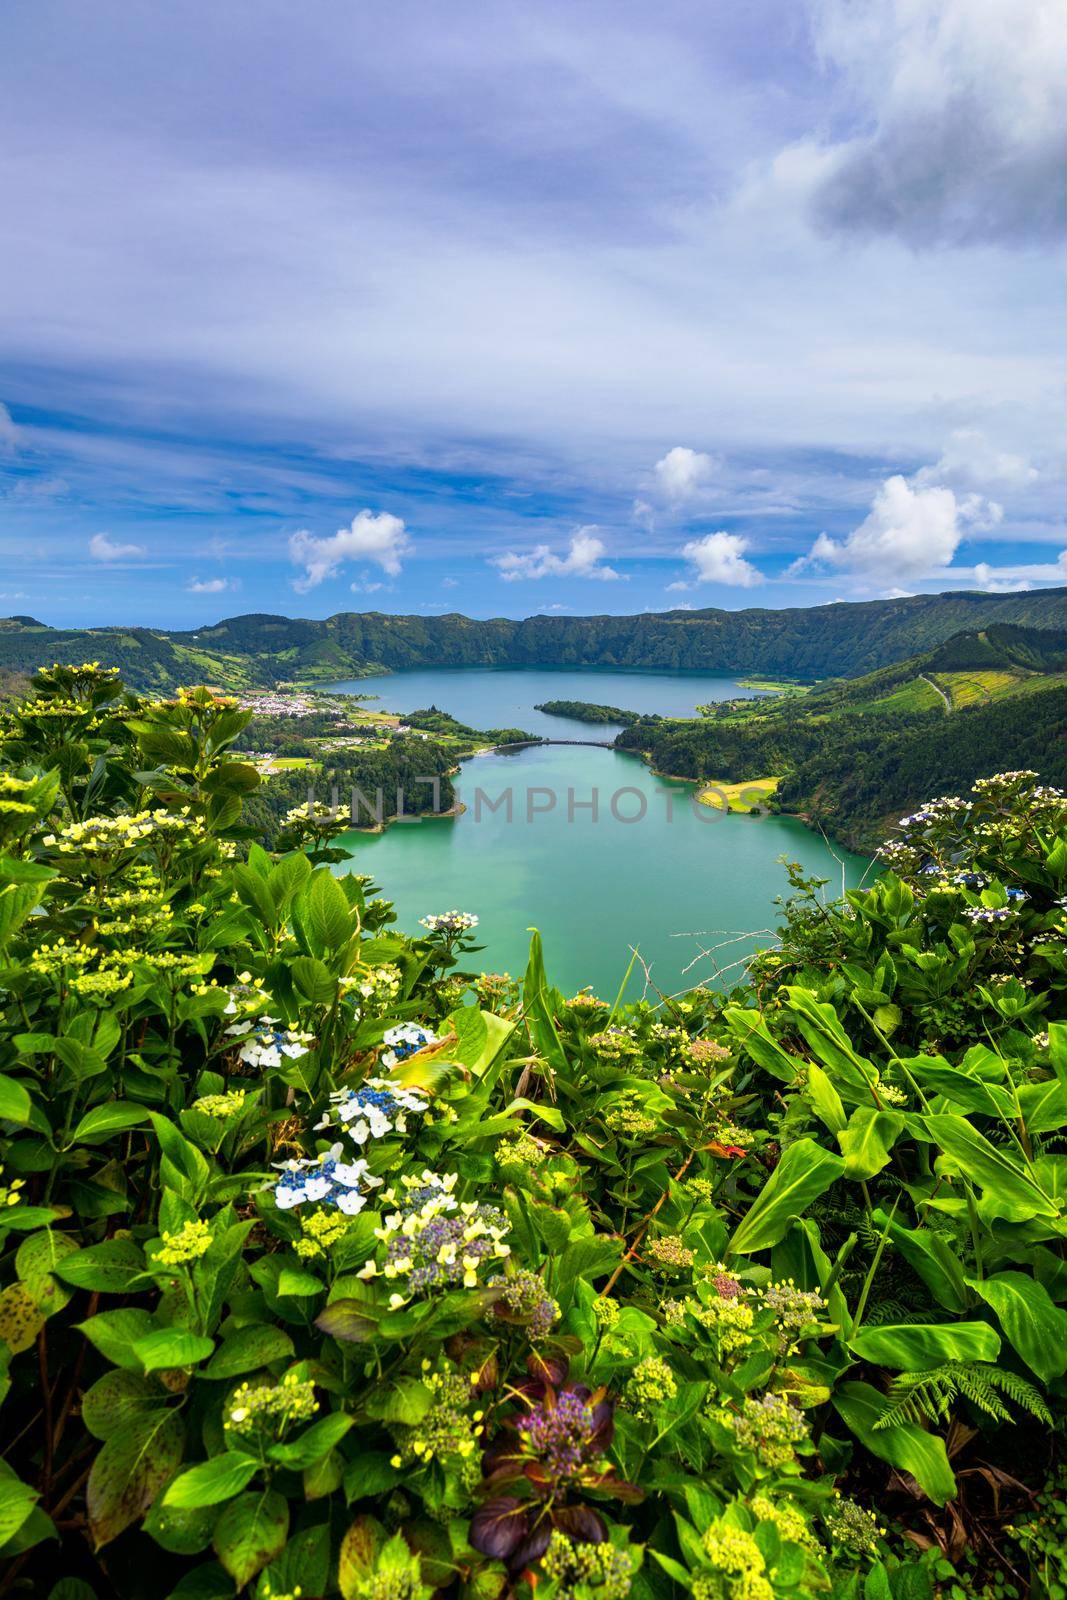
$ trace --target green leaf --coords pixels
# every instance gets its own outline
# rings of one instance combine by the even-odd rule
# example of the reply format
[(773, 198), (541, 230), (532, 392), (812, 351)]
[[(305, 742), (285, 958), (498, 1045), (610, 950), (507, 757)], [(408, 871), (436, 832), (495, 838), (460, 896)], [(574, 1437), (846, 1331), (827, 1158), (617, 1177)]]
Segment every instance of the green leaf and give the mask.
[(221, 1454), (186, 1470), (170, 1484), (163, 1498), (164, 1505), (188, 1509), (216, 1505), (230, 1500), (247, 1486), (259, 1468), (259, 1463), (255, 1457), (233, 1450), (226, 1450)]
[(78, 1325), (79, 1329), (112, 1365), (138, 1372), (142, 1371), (142, 1363), (133, 1348), (134, 1342), (150, 1334), (153, 1327), (151, 1316), (142, 1307), (130, 1307), (103, 1312)]
[(537, 930), (532, 930), (528, 962), (523, 984), (523, 1001), (526, 1025), (535, 1046), (554, 1071), (566, 1076), (569, 1070), (567, 1057), (555, 1024), (554, 1011), (558, 1001), (557, 993), (549, 987), (544, 967), (541, 936)]
[(981, 1280), (970, 1280), (973, 1288), (995, 1312), (1006, 1338), (1034, 1373), (1046, 1383), (1050, 1383), (1067, 1371), (1067, 1313), (1054, 1303), (1043, 1285), (1020, 1271), (1004, 1271)]
[(72, 1291), (58, 1281), (59, 1266), (78, 1250), (77, 1240), (69, 1235), (49, 1228), (32, 1233), (22, 1241), (16, 1254), (15, 1267), (17, 1275), (43, 1311), (50, 1315), (67, 1304), (72, 1296)]
[(987, 1323), (962, 1321), (950, 1324), (887, 1324), (865, 1327), (849, 1341), (849, 1349), (861, 1359), (895, 1370), (924, 1370), (952, 1361), (968, 1362), (972, 1361), (995, 1362), (999, 1354), (1001, 1342), (995, 1330)]
[(969, 1304), (966, 1279), (959, 1259), (951, 1244), (941, 1235), (928, 1228), (910, 1229), (893, 1220), (881, 1208), (873, 1212), (872, 1220), (879, 1233), (887, 1230), (890, 1243), (896, 1248), (926, 1285), (935, 1300), (948, 1311), (959, 1313)]
[(328, 868), (322, 867), (315, 871), (301, 897), (306, 904), (309, 926), (320, 946), (322, 952), (339, 950), (348, 942), (354, 930), (353, 916), (343, 891)]
[(217, 1507), (181, 1508), (166, 1505), (160, 1496), (154, 1503), (145, 1519), (144, 1530), (164, 1551), (179, 1555), (192, 1555), (208, 1548), (219, 1513)]
[(329, 1588), (331, 1557), (331, 1531), (328, 1523), (304, 1529), (292, 1536), (279, 1556), (273, 1560), (260, 1580), (260, 1595), (265, 1580), (269, 1582), (270, 1594), (291, 1593), (298, 1588), (308, 1596), (325, 1595)]
[(309, 1297), (324, 1292), (326, 1285), (312, 1273), (298, 1268), (283, 1267), (277, 1279), (277, 1294), (298, 1297)]
[(93, 1464), (88, 1483), (86, 1497), (90, 1529), (96, 1550), (110, 1542), (146, 1512), (160, 1490), (178, 1468), (184, 1447), (184, 1430), (180, 1416), (174, 1411), (161, 1411), (153, 1414), (131, 1418), (105, 1442)]
[(126, 1292), (144, 1269), (144, 1255), (132, 1240), (112, 1239), (77, 1251), (61, 1260), (53, 1270), (66, 1283), (88, 1290), (119, 1294)]
[(111, 1101), (92, 1109), (83, 1116), (70, 1139), (72, 1144), (96, 1144), (105, 1142), (115, 1134), (143, 1124), (148, 1121), (149, 1114), (144, 1107), (122, 1101)]
[(843, 1173), (844, 1163), (841, 1157), (825, 1150), (809, 1139), (803, 1139), (788, 1148), (763, 1189), (737, 1228), (727, 1248), (727, 1255), (750, 1255), (774, 1245), (785, 1235), (793, 1219), (802, 1215), (806, 1207), (825, 1192)]
[(330, 1303), (315, 1319), (315, 1326), (328, 1335), (345, 1342), (365, 1342), (376, 1334), (379, 1323), (384, 1313), (384, 1308), (372, 1301), (353, 1298), (343, 1298)]
[(388, 1423), (397, 1423), (410, 1426), (420, 1421), (430, 1410), (432, 1403), (432, 1393), (420, 1379), (408, 1378), (399, 1380), (387, 1387), (374, 1390), (368, 1395), (365, 1405), (367, 1413), (377, 1420)]
[(892, 1147), (904, 1126), (904, 1116), (899, 1112), (888, 1112), (862, 1106), (853, 1111), (847, 1128), (838, 1133), (838, 1141), (845, 1160), (844, 1176), (857, 1181), (865, 1181), (883, 1169), (890, 1160)]
[(978, 1184), (999, 1209), (999, 1214), (1009, 1221), (1024, 1221), (1037, 1216), (1058, 1217), (1060, 1208), (1023, 1166), (992, 1143), (970, 1125), (962, 1116), (944, 1113), (927, 1115), (920, 1119), (938, 1146), (949, 1156), (961, 1175)]
[(827, 1073), (813, 1061), (808, 1067), (808, 1090), (813, 1109), (832, 1134), (839, 1135), (846, 1126), (847, 1119), (843, 1104)]
[(330, 1005), (337, 995), (337, 980), (323, 961), (311, 956), (297, 956), (289, 963), (294, 982), (301, 995), (313, 1005)]
[(135, 1372), (118, 1369), (112, 1369), (101, 1376), (85, 1393), (82, 1400), (82, 1420), (88, 1431), (99, 1440), (108, 1439), (134, 1417), (160, 1408), (163, 1398), (160, 1390)]
[(294, 1349), (290, 1336), (280, 1327), (254, 1324), (226, 1337), (199, 1376), (214, 1379), (228, 1379), (291, 1357)]
[(840, 1386), (833, 1398), (833, 1405), (849, 1428), (871, 1454), (913, 1477), (927, 1496), (939, 1506), (956, 1496), (956, 1483), (942, 1438), (913, 1423), (904, 1423), (880, 1430), (874, 1426), (885, 1411), (885, 1397), (879, 1390), (866, 1383), (851, 1381)]
[(215, 1348), (213, 1339), (182, 1328), (170, 1327), (156, 1330), (136, 1340), (131, 1348), (142, 1364), (146, 1373), (154, 1370), (190, 1367), (208, 1358)]
[(286, 1499), (279, 1492), (263, 1490), (245, 1493), (228, 1505), (216, 1525), (213, 1546), (219, 1560), (240, 1590), (283, 1550), (288, 1533), (289, 1509)]
[(28, 1519), (39, 1497), (37, 1491), (13, 1475), (5, 1474), (0, 1477), (0, 1546), (6, 1545)]
[(302, 1471), (317, 1462), (339, 1443), (353, 1425), (354, 1418), (338, 1411), (315, 1421), (297, 1440), (272, 1445), (268, 1452), (270, 1458), (287, 1468)]
[(0, 1119), (22, 1125), (29, 1121), (31, 1113), (31, 1103), (29, 1095), (21, 1083), (6, 1075), (0, 1075)]

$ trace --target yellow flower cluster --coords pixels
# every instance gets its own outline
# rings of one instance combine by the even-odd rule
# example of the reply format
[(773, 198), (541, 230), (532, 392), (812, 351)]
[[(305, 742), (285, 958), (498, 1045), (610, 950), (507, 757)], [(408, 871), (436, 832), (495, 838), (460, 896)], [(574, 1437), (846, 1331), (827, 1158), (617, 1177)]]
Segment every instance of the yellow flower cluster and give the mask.
[(164, 1231), (161, 1236), (163, 1243), (155, 1258), (157, 1263), (164, 1266), (175, 1266), (198, 1259), (204, 1255), (211, 1245), (212, 1237), (208, 1223), (201, 1220), (185, 1222), (180, 1230), (173, 1232)]
[(36, 787), (36, 780), (27, 780), (18, 778), (11, 774), (3, 773), (0, 777), (0, 812), (9, 815), (36, 816), (36, 807), (25, 799), (26, 795)]
[(696, 1600), (773, 1600), (773, 1588), (766, 1574), (765, 1560), (752, 1534), (719, 1519), (708, 1528), (703, 1537), (704, 1551), (712, 1571), (697, 1574), (691, 1590)]
[[(8, 1208), (17, 1205), (23, 1198), (21, 1192), (26, 1182), (22, 1179), (16, 1178), (5, 1184), (0, 1182), (0, 1208)], [(0, 1166), (0, 1176), (4, 1169)]]
[(213, 1118), (224, 1120), (239, 1114), (244, 1108), (247, 1097), (247, 1090), (237, 1089), (220, 1093), (201, 1096), (193, 1102), (191, 1109)]
[(37, 976), (52, 978), (59, 977), (71, 971), (82, 971), (91, 964), (95, 953), (85, 945), (71, 943), (61, 937), (52, 944), (45, 943), (37, 946), (30, 956), (28, 962), (29, 970)]
[(70, 983), (70, 991), (85, 999), (105, 1002), (131, 986), (133, 979), (132, 972), (120, 970), (114, 966), (101, 965), (96, 971), (84, 972), (73, 978)]
[(299, 1219), (303, 1236), (293, 1244), (296, 1254), (307, 1260), (324, 1256), (330, 1247), (341, 1239), (348, 1231), (349, 1217), (339, 1210), (319, 1210), (308, 1214), (301, 1213)]
[(289, 1372), (276, 1384), (251, 1384), (246, 1381), (234, 1391), (224, 1422), (226, 1430), (245, 1431), (255, 1428), (262, 1423), (272, 1423), (277, 1431), (283, 1431), (289, 1424), (310, 1419), (320, 1407), (314, 1397), (314, 1385), (310, 1380), (301, 1380), (295, 1372)]
[(798, 1506), (785, 1499), (774, 1501), (766, 1495), (757, 1495), (748, 1503), (752, 1514), (760, 1520), (773, 1523), (782, 1539), (800, 1544), (814, 1550), (818, 1550), (818, 1543)]
[(59, 835), (47, 835), (42, 843), (60, 853), (88, 856), (108, 856), (126, 850), (139, 848), (146, 840), (192, 831), (199, 825), (186, 808), (179, 812), (171, 812), (160, 808), (153, 811), (95, 817), (69, 824)]

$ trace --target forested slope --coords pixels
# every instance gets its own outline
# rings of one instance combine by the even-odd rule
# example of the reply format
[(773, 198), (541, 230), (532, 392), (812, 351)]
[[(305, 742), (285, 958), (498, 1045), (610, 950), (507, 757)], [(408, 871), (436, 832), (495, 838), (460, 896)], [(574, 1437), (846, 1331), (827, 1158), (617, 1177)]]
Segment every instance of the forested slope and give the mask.
[(322, 681), (376, 671), (435, 666), (542, 666), (773, 674), (808, 680), (860, 674), (935, 648), (962, 631), (974, 632), (1005, 624), (1047, 629), (1067, 629), (1067, 589), (1000, 595), (958, 592), (808, 608), (678, 611), (632, 616), (552, 617), (474, 619), (457, 614), (430, 617), (345, 612), (320, 620), (250, 613), (187, 632), (144, 629), (55, 630), (27, 617), (0, 621), (0, 668), (29, 673), (44, 663), (100, 658), (120, 667), (128, 681), (140, 688), (166, 688), (206, 680), (229, 688), (286, 681)]

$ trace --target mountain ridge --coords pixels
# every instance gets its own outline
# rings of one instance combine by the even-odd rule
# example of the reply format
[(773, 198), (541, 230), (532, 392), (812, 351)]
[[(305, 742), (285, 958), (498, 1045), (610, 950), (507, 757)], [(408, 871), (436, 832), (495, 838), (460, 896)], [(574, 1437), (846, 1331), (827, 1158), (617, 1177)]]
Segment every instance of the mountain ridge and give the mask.
[(1067, 628), (1067, 588), (994, 595), (962, 590), (888, 600), (838, 602), (812, 607), (674, 610), (640, 614), (473, 619), (455, 611), (431, 617), (378, 612), (338, 612), (322, 620), (261, 612), (234, 615), (195, 629), (175, 630), (129, 627), (53, 629), (26, 618), (0, 621), (0, 669), (31, 671), (45, 659), (73, 661), (106, 654), (135, 687), (161, 689), (206, 679), (239, 688), (286, 682), (312, 682), (426, 666), (559, 667), (718, 672), (731, 675), (756, 671), (812, 681), (824, 677), (858, 676), (942, 645), (954, 635), (1002, 624), (1054, 629)]

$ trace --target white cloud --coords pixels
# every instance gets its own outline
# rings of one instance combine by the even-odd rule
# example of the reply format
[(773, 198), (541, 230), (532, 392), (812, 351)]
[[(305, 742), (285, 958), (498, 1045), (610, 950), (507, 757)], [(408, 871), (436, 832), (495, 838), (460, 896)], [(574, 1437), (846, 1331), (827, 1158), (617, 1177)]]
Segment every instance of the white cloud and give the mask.
[(221, 577), (203, 580), (194, 576), (186, 586), (189, 592), (200, 594), (211, 594), (224, 592), (237, 587), (236, 581)]
[(17, 431), (9, 410), (4, 404), (0, 403), (0, 452), (13, 452), (17, 441)]
[(1067, 586), (1067, 549), (1061, 551), (1055, 563), (1039, 563), (1024, 565), (994, 567), (984, 562), (977, 563), (970, 574), (977, 585), (986, 592), (997, 593), (1031, 590), (1041, 582)]
[(147, 553), (145, 547), (134, 544), (125, 544), (114, 542), (105, 533), (97, 533), (89, 540), (89, 552), (94, 559), (103, 562), (112, 562), (139, 558)]
[(498, 568), (504, 581), (533, 580), (549, 577), (573, 577), (611, 581), (623, 576), (600, 559), (606, 554), (606, 545), (596, 534), (595, 526), (581, 526), (572, 537), (567, 554), (561, 557), (545, 544), (536, 546), (532, 552), (522, 554), (508, 552), (501, 556), (490, 558), (490, 564)]
[(709, 455), (683, 446), (674, 446), (656, 463), (654, 469), (660, 491), (671, 505), (681, 505), (698, 498), (708, 486), (719, 464)]
[(914, 480), (918, 486), (942, 484), (973, 490), (1002, 490), (1021, 491), (1040, 479), (1039, 471), (1023, 456), (999, 450), (992, 446), (983, 431), (968, 428), (955, 430), (950, 436), (938, 462), (919, 471)]
[(458, 580), (452, 577), (445, 577), (442, 581), (442, 588), (454, 588), (458, 586)]
[(1067, 121), (1063, 113), (1062, 87), (1067, 71), (1067, 12), (1052, 0), (883, 0), (871, 5), (850, 0), (815, 0), (816, 36), (826, 61), (836, 69), (863, 132), (833, 148), (827, 174), (815, 192), (816, 217), (832, 228), (899, 235), (913, 244), (1000, 242), (1014, 243), (1055, 238), (1067, 231), (1067, 191), (1062, 180), (1067, 154)]
[(869, 515), (844, 541), (837, 541), (822, 532), (807, 556), (794, 563), (790, 571), (794, 574), (810, 566), (827, 566), (872, 578), (889, 586), (930, 575), (949, 566), (965, 533), (994, 527), (1002, 515), (1000, 507), (973, 494), (959, 498), (949, 486), (920, 486), (897, 474), (886, 479), (876, 493)]
[(364, 507), (352, 520), (349, 526), (338, 530), (332, 537), (318, 538), (306, 529), (292, 535), (289, 541), (290, 560), (304, 567), (304, 573), (293, 585), (297, 592), (304, 593), (334, 575), (345, 562), (365, 561), (378, 565), (388, 576), (395, 577), (401, 572), (403, 559), (413, 547), (403, 520), (389, 513), (376, 514)]
[[(744, 556), (749, 547), (749, 541), (745, 536), (718, 530), (685, 544), (680, 552), (694, 568), (694, 581), (715, 583), (738, 587), (752, 587), (764, 582), (764, 575)], [(667, 586), (672, 590), (686, 589), (692, 585), (679, 582)]]
[(354, 593), (374, 593), (382, 590), (385, 586), (381, 581), (357, 581), (350, 583), (350, 590)]

